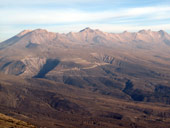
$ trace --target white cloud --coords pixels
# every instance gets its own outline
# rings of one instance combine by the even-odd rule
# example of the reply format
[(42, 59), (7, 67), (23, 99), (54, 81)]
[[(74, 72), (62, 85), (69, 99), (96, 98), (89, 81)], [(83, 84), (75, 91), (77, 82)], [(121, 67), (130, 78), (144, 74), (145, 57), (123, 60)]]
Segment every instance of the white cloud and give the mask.
[(40, 4), (38, 5), (47, 4), (71, 4), (82, 3), (97, 2), (102, 2), (106, 0), (92, 0), (94, 1), (90, 0), (0, 0), (0, 5), (35, 5)]
[[(0, 8), (0, 18), (1, 16), (0, 25), (0, 40), (2, 40), (18, 33), (24, 29), (31, 29), (39, 28), (45, 28), (49, 30), (49, 31), (60, 32), (78, 31), (86, 27), (90, 27), (96, 29), (100, 29), (107, 32), (121, 32), (125, 30), (132, 31), (137, 31), (143, 29), (147, 29), (158, 30), (162, 29), (170, 32), (170, 25), (168, 22), (165, 24), (156, 24), (155, 21), (163, 21), (166, 19), (170, 20), (170, 6), (150, 6), (152, 7), (129, 8), (127, 8), (116, 10), (97, 11), (91, 12), (79, 10), (71, 9), (41, 9), (43, 8), (35, 9), (30, 9), (30, 10), (22, 8), (15, 9), (13, 8)], [(80, 2), (80, 0), (71, 0), (69, 1)], [(27, 28), (23, 26), (28, 24), (30, 28)], [(4, 1), (0, 0), (0, 6)], [(22, 0), (23, 4), (28, 1)], [(60, 0), (49, 0), (56, 2)], [(35, 0), (35, 2), (40, 2), (40, 0)], [(139, 22), (138, 26), (134, 25)], [(21, 0), (18, 1), (18, 3), (22, 1)], [(22, 26), (24, 27), (17, 27)], [(147, 23), (147, 25), (144, 24)], [(11, 0), (6, 0), (9, 1)], [(46, 1), (41, 1), (44, 2)]]
[[(75, 10), (40, 10), (28, 11), (20, 10), (19, 12), (17, 11), (7, 11), (1, 12), (0, 16), (6, 18), (3, 18), (0, 22), (2, 24), (49, 24), (62, 23), (79, 22), (86, 21), (84, 22), (90, 21), (99, 20), (106, 17), (107, 19), (107, 14), (105, 17), (105, 14), (93, 13), (88, 13)], [(11, 15), (8, 15), (9, 14)]]
[[(10, 9), (0, 9), (0, 17), (4, 17), (0, 20), (0, 24), (52, 24), (65, 23), (84, 22), (82, 23), (91, 22), (98, 22), (104, 20), (112, 20), (116, 19), (123, 18), (123, 19), (128, 18), (134, 18), (142, 16), (144, 16), (146, 20), (149, 19), (153, 19), (151, 20), (158, 19), (160, 20), (166, 18), (170, 18), (170, 7), (144, 7), (142, 8), (129, 8), (127, 9), (114, 11), (114, 10), (107, 11), (91, 12), (87, 12), (78, 10), (70, 9), (64, 9), (58, 10), (60, 9), (49, 10), (39, 9), (28, 10), (20, 9), (16, 10)], [(164, 14), (163, 16), (161, 15)]]

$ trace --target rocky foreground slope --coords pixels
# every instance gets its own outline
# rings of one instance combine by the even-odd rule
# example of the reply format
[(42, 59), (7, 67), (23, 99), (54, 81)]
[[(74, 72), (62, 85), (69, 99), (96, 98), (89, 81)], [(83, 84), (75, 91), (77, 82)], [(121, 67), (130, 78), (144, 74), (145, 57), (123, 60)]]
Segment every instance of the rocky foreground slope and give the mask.
[(32, 124), (37, 127), (58, 128), (116, 128), (166, 128), (170, 127), (170, 106), (165, 104), (156, 103), (136, 102), (120, 99), (115, 98), (112, 96), (106, 95), (91, 91), (89, 88), (79, 88), (69, 85), (54, 82), (49, 80), (33, 78), (29, 79), (23, 79), (19, 77), (0, 74), (0, 112), (14, 117), (18, 119), (23, 120)]
[(5, 115), (0, 113), (0, 128), (36, 128), (36, 127), (30, 124), (16, 119)]

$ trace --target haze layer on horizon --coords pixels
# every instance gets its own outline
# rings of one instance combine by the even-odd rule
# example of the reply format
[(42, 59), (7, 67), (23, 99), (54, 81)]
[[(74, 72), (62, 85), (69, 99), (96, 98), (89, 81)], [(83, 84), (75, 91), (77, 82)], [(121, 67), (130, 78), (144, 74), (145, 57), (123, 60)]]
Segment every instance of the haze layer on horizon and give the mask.
[(16, 1), (12, 0), (0, 0), (0, 18), (1, 16), (0, 25), (0, 41), (7, 39), (25, 29), (32, 29), (43, 28), (55, 32), (62, 32), (66, 33), (72, 31), (78, 31), (84, 28), (89, 27), (93, 29), (99, 29), (106, 32), (113, 32), (118, 33), (126, 30), (131, 32), (132, 31), (137, 31), (143, 29), (149, 29), (158, 31), (158, 30), (162, 29), (170, 33), (170, 0), (164, 0), (163, 1), (157, 0), (97, 0), (88, 0), (84, 1), (80, 0), (31, 0), (27, 1), (19, 0)]

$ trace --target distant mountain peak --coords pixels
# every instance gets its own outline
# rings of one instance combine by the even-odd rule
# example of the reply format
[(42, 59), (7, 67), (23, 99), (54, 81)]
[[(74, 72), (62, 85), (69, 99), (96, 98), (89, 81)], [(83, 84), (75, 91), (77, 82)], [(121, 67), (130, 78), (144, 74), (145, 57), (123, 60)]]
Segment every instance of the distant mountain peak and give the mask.
[(48, 33), (49, 32), (45, 29), (37, 29), (33, 30), (24, 30), (17, 35), (19, 37), (20, 37), (27, 34), (31, 32), (32, 33), (40, 33), (40, 34), (44, 33)]
[(123, 31), (123, 33), (122, 34), (128, 35), (133, 33), (127, 31)]
[(31, 32), (40, 33), (47, 33), (49, 32), (45, 29), (36, 29)]
[(122, 32), (124, 33), (130, 33), (126, 30), (124, 31)]
[(30, 32), (32, 32), (32, 30), (24, 30), (17, 35), (19, 37), (20, 37)]
[(96, 30), (94, 30), (89, 27), (86, 28), (80, 31), (81, 32), (94, 32)]
[(149, 28), (148, 30), (142, 29), (144, 30), (140, 30), (138, 33), (144, 34), (148, 34), (148, 33), (152, 32)]
[(157, 32), (162, 36), (166, 35), (167, 33), (165, 31), (161, 30)]

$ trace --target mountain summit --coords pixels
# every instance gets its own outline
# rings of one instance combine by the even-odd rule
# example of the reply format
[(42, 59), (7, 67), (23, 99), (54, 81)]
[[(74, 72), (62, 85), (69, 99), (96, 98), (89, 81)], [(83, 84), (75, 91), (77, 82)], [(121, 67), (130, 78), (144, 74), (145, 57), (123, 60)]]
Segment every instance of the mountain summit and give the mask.
[(79, 31), (81, 32), (92, 32), (96, 31), (88, 27), (82, 30)]
[(32, 31), (33, 30), (24, 30), (18, 34), (16, 35), (19, 37), (20, 37)]
[[(50, 42), (54, 44), (58, 44), (58, 45), (62, 43), (66, 45), (75, 44), (84, 44), (86, 41), (86, 43), (103, 44), (109, 45), (116, 44), (116, 46), (118, 42), (120, 42), (124, 43), (125, 46), (128, 39), (128, 43), (132, 44), (136, 41), (140, 40), (144, 42), (152, 43), (153, 41), (151, 40), (154, 40), (154, 42), (162, 42), (162, 44), (170, 45), (167, 43), (170, 39), (170, 38), (169, 34), (162, 30), (158, 31), (159, 32), (148, 30), (139, 30), (141, 31), (134, 33), (136, 32), (131, 33), (126, 31), (122, 33), (118, 34), (110, 33), (103, 32), (99, 30), (98, 29), (94, 30), (88, 27), (78, 32), (71, 33), (65, 34), (60, 34), (52, 32), (48, 32), (47, 30), (43, 29), (29, 30), (25, 30), (16, 35), (17, 36), (12, 37), (12, 40), (7, 40), (1, 43), (0, 48), (7, 46), (8, 46), (9, 43), (11, 47), (12, 43), (13, 44), (17, 45), (19, 42), (24, 42), (26, 46), (29, 42), (40, 44), (48, 43)], [(56, 42), (60, 42), (61, 43), (56, 43)], [(14, 39), (15, 37), (15, 41)], [(165, 41), (166, 39), (166, 43)]]

